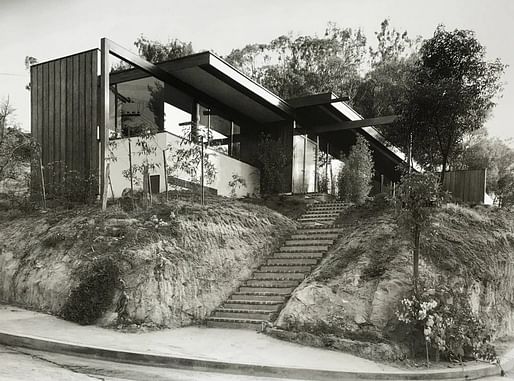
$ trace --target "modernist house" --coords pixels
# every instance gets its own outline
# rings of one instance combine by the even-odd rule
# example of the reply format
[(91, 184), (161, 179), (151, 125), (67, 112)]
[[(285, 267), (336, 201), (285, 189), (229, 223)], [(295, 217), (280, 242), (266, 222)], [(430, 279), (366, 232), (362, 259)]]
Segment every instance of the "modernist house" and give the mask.
[[(347, 153), (359, 134), (369, 140), (375, 164), (375, 192), (383, 191), (400, 177), (396, 166), (403, 162), (403, 154), (385, 143), (382, 137), (371, 125), (374, 120), (365, 120), (343, 100), (330, 93), (320, 94), (285, 100), (272, 93), (212, 53), (204, 52), (153, 65), (132, 54), (108, 40), (102, 39), (102, 49), (95, 49), (31, 66), (32, 100), (32, 134), (41, 146), (43, 168), (54, 162), (61, 163), (60, 170), (45, 173), (45, 181), (49, 184), (62, 181), (65, 174), (64, 167), (86, 177), (93, 175), (106, 180), (97, 190), (108, 189), (106, 181), (110, 182), (112, 193), (119, 197), (125, 188), (142, 186), (136, 179), (138, 166), (145, 162), (155, 164), (149, 166), (149, 185), (153, 193), (162, 192), (172, 186), (188, 187), (195, 183), (189, 172), (179, 169), (171, 171), (173, 156), (183, 147), (200, 143), (195, 137), (202, 136), (204, 152), (216, 169), (216, 177), (207, 187), (210, 191), (227, 196), (245, 196), (259, 193), (260, 171), (258, 143), (263, 133), (279, 142), (288, 159), (288, 165), (281, 169), (284, 181), (283, 193), (300, 193), (317, 192), (321, 176), (328, 176), (332, 182), (341, 164), (339, 160), (341, 153)], [(111, 53), (130, 62), (134, 69), (111, 73), (107, 57)], [(149, 131), (156, 132), (149, 138), (140, 138)], [(105, 163), (110, 163), (107, 177)]]

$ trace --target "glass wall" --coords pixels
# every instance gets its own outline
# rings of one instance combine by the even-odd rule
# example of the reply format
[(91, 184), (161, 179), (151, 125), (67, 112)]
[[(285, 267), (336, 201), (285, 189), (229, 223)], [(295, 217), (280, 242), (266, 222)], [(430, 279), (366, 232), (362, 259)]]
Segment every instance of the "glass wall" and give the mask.
[(199, 104), (199, 132), (203, 137), (209, 147), (217, 151), (235, 158), (239, 159), (240, 153), (240, 127), (231, 120), (225, 118), (217, 113), (215, 109)]
[[(193, 98), (185, 93), (152, 77), (148, 77), (135, 80), (124, 82), (111, 86), (111, 121), (114, 128), (111, 135), (120, 138), (139, 136), (146, 134), (166, 131), (172, 134), (189, 140), (193, 139), (193, 134), (203, 136), (207, 146), (223, 154), (240, 159), (240, 141), (241, 127), (232, 120), (222, 115), (216, 109), (204, 104), (197, 104)], [(193, 115), (198, 112), (198, 126), (193, 125)]]
[(139, 136), (146, 133), (153, 133), (165, 131), (182, 136), (185, 129), (190, 128), (191, 116), (193, 105), (193, 99), (184, 93), (152, 77), (148, 77), (121, 83), (111, 86), (111, 116), (117, 137)]

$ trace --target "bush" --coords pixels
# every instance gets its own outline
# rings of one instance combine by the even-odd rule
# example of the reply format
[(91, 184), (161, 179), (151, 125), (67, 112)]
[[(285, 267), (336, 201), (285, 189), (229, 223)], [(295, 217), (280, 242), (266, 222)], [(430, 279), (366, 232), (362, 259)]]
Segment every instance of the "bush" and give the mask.
[(288, 164), (288, 160), (287, 156), (283, 151), (283, 147), (280, 140), (274, 140), (270, 135), (262, 134), (258, 144), (258, 156), (261, 166), (261, 193), (266, 194), (279, 193), (284, 191), (284, 181), (283, 170)]
[(357, 204), (363, 204), (372, 188), (373, 166), (373, 160), (368, 143), (363, 136), (358, 136), (355, 145), (353, 145), (348, 156), (343, 159), (344, 165), (339, 174), (337, 179), (338, 187), (338, 193), (339, 199), (348, 202), (353, 202)]
[(61, 311), (61, 315), (64, 319), (78, 323), (82, 325), (94, 324), (102, 315), (112, 303), (119, 273), (117, 266), (110, 257), (105, 257), (100, 259), (95, 260), (89, 268), (85, 269), (83, 278), (81, 280), (79, 286), (72, 291)]
[(426, 351), (427, 359), (429, 355), (428, 348), (432, 349), (438, 358), (439, 353), (443, 354), (448, 360), (457, 359), (461, 361), (464, 357), (492, 361), (497, 359), (495, 350), (491, 343), (491, 333), (484, 323), (473, 313), (467, 295), (463, 290), (454, 287), (438, 286), (424, 291), (401, 300), (397, 315), (399, 321), (409, 326), (411, 334), (410, 338), (417, 352)]

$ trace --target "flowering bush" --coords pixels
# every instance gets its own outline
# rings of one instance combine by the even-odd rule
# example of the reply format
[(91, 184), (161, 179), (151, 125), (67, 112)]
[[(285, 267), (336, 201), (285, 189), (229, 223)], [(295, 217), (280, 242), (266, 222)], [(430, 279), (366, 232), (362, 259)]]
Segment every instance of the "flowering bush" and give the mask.
[(490, 332), (481, 320), (471, 310), (466, 293), (461, 290), (444, 287), (436, 289), (426, 289), (417, 296), (413, 295), (401, 300), (396, 315), (399, 321), (410, 326), (414, 334), (423, 338), (427, 352), (429, 347), (435, 350), (437, 354), (441, 353), (449, 359), (457, 359), (461, 360), (465, 357), (469, 357), (491, 361), (495, 361), (497, 357), (494, 348), (490, 343), (491, 337)]

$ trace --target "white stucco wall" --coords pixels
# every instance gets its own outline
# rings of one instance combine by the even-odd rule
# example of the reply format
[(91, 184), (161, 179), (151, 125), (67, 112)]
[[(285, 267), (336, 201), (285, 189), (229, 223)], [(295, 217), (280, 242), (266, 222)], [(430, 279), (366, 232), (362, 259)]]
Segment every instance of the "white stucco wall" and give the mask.
[[(252, 166), (209, 148), (205, 148), (205, 154), (216, 169), (216, 176), (211, 184), (206, 183), (205, 185), (216, 189), (219, 195), (230, 197), (241, 197), (259, 194), (260, 174), (258, 169)], [(148, 156), (148, 162), (155, 165), (150, 170), (149, 175), (160, 175), (160, 191), (164, 192), (166, 188), (164, 170), (163, 150), (166, 150), (167, 164), (170, 168), (174, 160), (173, 155), (176, 150), (181, 147), (182, 139), (169, 133), (162, 132), (145, 141), (154, 149)], [(119, 139), (112, 142), (111, 149), (110, 176), (114, 197), (120, 197), (123, 190), (130, 187), (130, 179), (123, 175), (123, 171), (129, 171), (129, 139)], [(142, 165), (146, 159), (141, 147), (139, 138), (131, 138), (132, 161), (133, 167)], [(142, 189), (142, 176), (140, 172), (134, 174), (134, 189)], [(177, 169), (172, 175), (182, 180), (191, 181), (190, 175)], [(243, 181), (245, 186), (230, 187), (229, 182), (233, 180), (233, 176), (239, 176)], [(112, 192), (109, 188), (109, 197)]]

